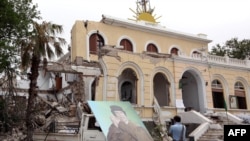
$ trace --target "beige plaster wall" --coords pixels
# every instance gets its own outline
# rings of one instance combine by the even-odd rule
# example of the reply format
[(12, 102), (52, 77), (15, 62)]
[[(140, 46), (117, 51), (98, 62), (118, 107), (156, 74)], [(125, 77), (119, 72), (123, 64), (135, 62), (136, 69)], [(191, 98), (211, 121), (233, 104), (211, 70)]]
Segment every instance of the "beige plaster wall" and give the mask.
[(214, 67), (210, 69), (212, 77), (213, 79), (214, 77), (212, 76), (219, 75), (220, 77), (221, 78), (216, 78), (222, 83), (224, 91), (224, 95), (226, 99), (227, 104), (228, 103), (229, 95), (234, 95), (234, 86), (237, 81), (239, 81), (244, 85), (246, 96), (247, 104), (247, 108), (250, 109), (250, 104), (249, 106), (250, 98), (249, 91), (249, 87), (250, 81), (249, 83), (250, 78), (250, 74), (248, 70), (244, 70), (235, 68), (219, 67)]
[(86, 54), (86, 36), (87, 32), (85, 28), (84, 27), (84, 22), (82, 21), (76, 21), (72, 28), (71, 33), (71, 43), (72, 47), (71, 49), (72, 55), (71, 53), (72, 57), (71, 56), (73, 62), (77, 56), (85, 58), (87, 57)]
[[(216, 75), (220, 76), (224, 79), (225, 87), (228, 86), (229, 95), (234, 93), (234, 85), (237, 79), (240, 78), (246, 81), (245, 85), (248, 94), (249, 79), (249, 72), (245, 70), (233, 69), (215, 66), (208, 66), (208, 64), (200, 64), (193, 62), (177, 61), (173, 59), (160, 59), (156, 60), (146, 57), (141, 54), (145, 49), (146, 43), (152, 42), (161, 49), (160, 53), (169, 53), (171, 47), (178, 47), (183, 52), (190, 56), (192, 50), (193, 51), (202, 47), (207, 47), (207, 43), (195, 40), (186, 39), (172, 36), (163, 36), (156, 34), (151, 34), (145, 31), (136, 31), (122, 27), (118, 27), (98, 22), (93, 22), (89, 21), (86, 29), (84, 26), (83, 21), (76, 21), (76, 22), (72, 29), (72, 61), (78, 56), (83, 57), (83, 59), (88, 59), (96, 61), (98, 60), (98, 56), (88, 54), (88, 38), (92, 33), (96, 33), (97, 29), (104, 38), (106, 45), (115, 46), (119, 44), (119, 39), (123, 38), (128, 38), (133, 44), (136, 50), (134, 53), (118, 52), (118, 56), (122, 59), (118, 60), (117, 58), (110, 56), (103, 56), (102, 59), (107, 69), (107, 76), (101, 76), (98, 83), (96, 90), (97, 95), (95, 100), (111, 100), (115, 101), (119, 100), (118, 87), (118, 81), (119, 71), (123, 71), (121, 67), (124, 63), (129, 62), (135, 63), (139, 67), (142, 72), (144, 80), (143, 79), (144, 84), (143, 89), (138, 85), (137, 88), (137, 104), (150, 107), (153, 103), (153, 93), (152, 86), (153, 70), (158, 67), (163, 67), (168, 70), (174, 81), (174, 91), (170, 91), (170, 94), (177, 99), (182, 99), (182, 91), (178, 88), (179, 82), (184, 72), (189, 69), (195, 69), (208, 84), (205, 88), (206, 96), (207, 108), (213, 108), (212, 92), (211, 87), (211, 83)], [(153, 111), (149, 109), (142, 110), (143, 114), (143, 117), (150, 117)], [(106, 89), (104, 87), (104, 77), (107, 77)], [(249, 93), (246, 97), (248, 103), (250, 103)], [(139, 75), (138, 71), (130, 65), (130, 67)], [(174, 107), (173, 98), (170, 106)], [(141, 80), (139, 79), (137, 84), (141, 84)], [(106, 95), (103, 94), (105, 89), (106, 91)], [(248, 104), (248, 108), (250, 110), (250, 105)]]
[(153, 34), (146, 31), (138, 31), (122, 27), (119, 27), (105, 24), (101, 22), (88, 21), (88, 25), (85, 29), (83, 21), (76, 21), (72, 29), (72, 46), (73, 52), (72, 56), (73, 60), (74, 60), (76, 56), (81, 56), (85, 58), (86, 60), (86, 50), (86, 46), (88, 42), (88, 38), (92, 33), (96, 33), (98, 29), (100, 34), (104, 37), (105, 43), (106, 45), (115, 46), (119, 45), (119, 42), (121, 38), (128, 38), (132, 43), (134, 47), (136, 53), (140, 53), (146, 50), (145, 49), (145, 48), (148, 43), (154, 43), (159, 49), (161, 54), (162, 53), (170, 53), (170, 49), (173, 47), (178, 47), (181, 51), (186, 53), (189, 56), (194, 49), (199, 49), (203, 47), (207, 48), (207, 43), (195, 40), (168, 35), (170, 36), (164, 36), (157, 34)]

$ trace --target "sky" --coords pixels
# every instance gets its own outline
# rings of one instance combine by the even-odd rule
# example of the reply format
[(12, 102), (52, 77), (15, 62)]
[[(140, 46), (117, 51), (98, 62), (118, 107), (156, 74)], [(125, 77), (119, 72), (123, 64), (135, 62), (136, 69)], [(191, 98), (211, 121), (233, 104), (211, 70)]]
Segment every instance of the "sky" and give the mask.
[[(224, 44), (224, 42), (233, 38), (238, 38), (239, 40), (246, 39), (250, 39), (250, 0), (150, 0), (151, 8), (155, 8), (154, 13), (155, 17), (161, 16), (158, 20), (159, 24), (169, 29), (190, 34), (197, 34), (201, 33), (206, 34), (208, 39), (213, 40), (208, 46), (210, 49), (217, 44)], [(64, 31), (63, 36), (66, 40), (69, 45), (70, 43), (70, 32), (72, 27), (76, 20), (100, 21), (103, 14), (123, 19), (133, 18), (134, 14), (129, 8), (136, 10), (136, 0), (49, 0), (33, 0), (33, 3), (38, 5), (38, 9), (41, 13), (41, 17), (46, 21), (50, 21), (57, 24), (63, 25)]]

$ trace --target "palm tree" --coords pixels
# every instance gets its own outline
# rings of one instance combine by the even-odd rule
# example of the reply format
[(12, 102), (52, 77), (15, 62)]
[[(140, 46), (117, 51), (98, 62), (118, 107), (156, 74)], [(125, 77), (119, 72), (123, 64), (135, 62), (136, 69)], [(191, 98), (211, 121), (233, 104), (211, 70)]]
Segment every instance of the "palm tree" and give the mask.
[(22, 64), (21, 64), (23, 69), (26, 69), (30, 67), (30, 73), (28, 73), (28, 76), (30, 81), (30, 85), (28, 93), (29, 93), (26, 117), (27, 135), (27, 141), (32, 141), (33, 131), (34, 131), (33, 122), (35, 111), (35, 102), (37, 94), (37, 79), (39, 74), (38, 69), (39, 69), (39, 65), (41, 62), (42, 57), (52, 59), (56, 54), (56, 56), (60, 56), (63, 54), (62, 45), (65, 45), (66, 43), (65, 39), (58, 37), (57, 38), (57, 34), (61, 34), (63, 31), (63, 29), (61, 25), (54, 24), (50, 22), (45, 22), (45, 21), (40, 24), (36, 22), (33, 22), (32, 27), (33, 28), (31, 33), (29, 37), (21, 41), (21, 56)]

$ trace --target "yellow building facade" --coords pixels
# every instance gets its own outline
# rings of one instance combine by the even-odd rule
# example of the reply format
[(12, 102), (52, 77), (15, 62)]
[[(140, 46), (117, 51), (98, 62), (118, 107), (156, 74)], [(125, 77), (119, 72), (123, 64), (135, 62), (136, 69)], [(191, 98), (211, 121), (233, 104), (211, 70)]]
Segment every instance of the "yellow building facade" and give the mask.
[(248, 113), (250, 108), (249, 106), (250, 93), (249, 89), (250, 81), (250, 66), (248, 60), (239, 60), (226, 57), (214, 56), (208, 54), (208, 44), (212, 41), (203, 34), (191, 34), (169, 29), (158, 24), (139, 20), (134, 21), (130, 20), (121, 19), (105, 15), (102, 15), (101, 21), (96, 21), (80, 20), (76, 21), (71, 30), (71, 61), (75, 63), (72, 68), (83, 73), (85, 84), (85, 96), (82, 97), (84, 101), (90, 100), (103, 101), (130, 101), (143, 120), (152, 118), (154, 105), (156, 102), (168, 118), (173, 117), (176, 113), (181, 112), (186, 108), (190, 108), (202, 113), (210, 111), (224, 111), (225, 101), (229, 112), (237, 114), (240, 113)]

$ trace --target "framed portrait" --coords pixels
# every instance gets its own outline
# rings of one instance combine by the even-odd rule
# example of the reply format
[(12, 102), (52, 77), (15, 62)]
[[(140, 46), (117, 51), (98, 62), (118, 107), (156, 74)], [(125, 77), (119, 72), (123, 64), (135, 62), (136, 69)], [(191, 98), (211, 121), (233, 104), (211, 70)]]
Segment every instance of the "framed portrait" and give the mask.
[(237, 96), (230, 95), (229, 98), (230, 108), (234, 109), (238, 109), (238, 103)]
[[(127, 139), (130, 135), (134, 137), (136, 136), (130, 134), (136, 134), (135, 132), (139, 131), (141, 135), (142, 138), (138, 139), (141, 140), (146, 140), (148, 141), (148, 139), (144, 139), (147, 135), (150, 139), (152, 139), (147, 129), (141, 120), (139, 116), (130, 103), (131, 102), (117, 101), (88, 101), (88, 103), (94, 115), (104, 134), (108, 141), (113, 141), (118, 140), (123, 137)], [(122, 122), (124, 118), (127, 122)], [(120, 129), (121, 131), (122, 132), (118, 133)]]

